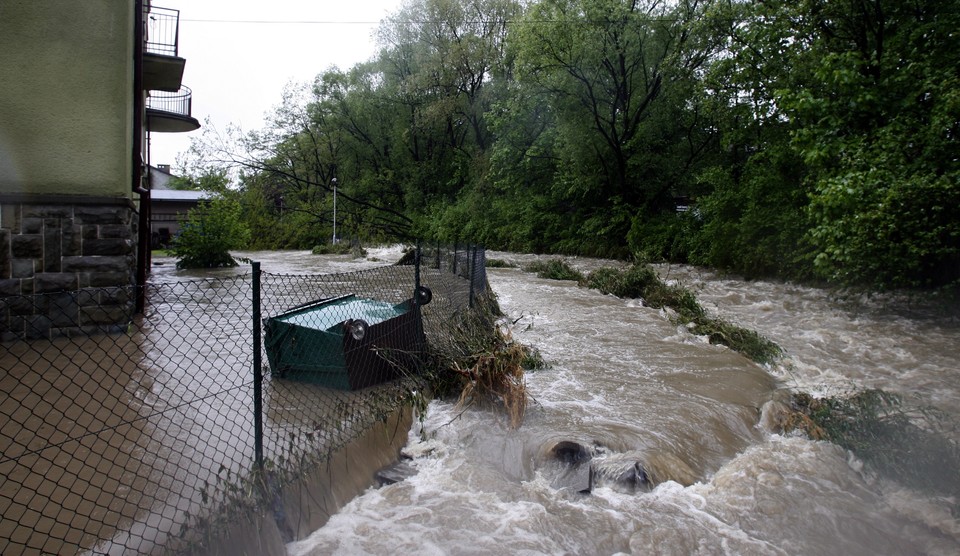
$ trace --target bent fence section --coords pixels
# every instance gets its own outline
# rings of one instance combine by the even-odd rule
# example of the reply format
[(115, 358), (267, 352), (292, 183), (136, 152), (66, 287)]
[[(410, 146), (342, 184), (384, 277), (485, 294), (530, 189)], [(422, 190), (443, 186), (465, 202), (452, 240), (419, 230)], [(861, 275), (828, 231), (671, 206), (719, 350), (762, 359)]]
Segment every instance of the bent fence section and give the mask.
[[(0, 553), (174, 553), (190, 549), (247, 505), (264, 505), (290, 481), (327, 461), (341, 448), (410, 403), (427, 355), (457, 350), (456, 322), (471, 315), (476, 299), (488, 294), (482, 249), (425, 249), (413, 264), (388, 266), (347, 274), (296, 276), (248, 270), (244, 275), (208, 280), (148, 285), (144, 314), (132, 315), (133, 290), (110, 289), (0, 298)], [(313, 380), (277, 378), (270, 372), (270, 353), (261, 350), (261, 323), (306, 303), (349, 296), (416, 311), (415, 333), (424, 335), (427, 345), (372, 343), (369, 350), (396, 373), (380, 384), (353, 389)], [(96, 313), (98, 300), (108, 300), (102, 309), (125, 318), (78, 327), (76, 309)], [(432, 291), (428, 305), (414, 295), (420, 285)], [(283, 506), (258, 509), (274, 513), (283, 532)], [(334, 339), (350, 350), (349, 330)], [(328, 335), (342, 332), (338, 319)], [(410, 320), (393, 319), (409, 330)]]

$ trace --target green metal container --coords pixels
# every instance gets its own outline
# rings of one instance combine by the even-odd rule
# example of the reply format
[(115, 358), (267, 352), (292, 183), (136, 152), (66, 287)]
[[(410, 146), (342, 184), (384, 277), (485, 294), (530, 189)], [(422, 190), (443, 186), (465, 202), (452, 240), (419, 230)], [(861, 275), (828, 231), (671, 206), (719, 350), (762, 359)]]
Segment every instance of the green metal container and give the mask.
[(343, 297), (320, 300), (264, 320), (264, 344), (273, 377), (314, 383), (341, 390), (355, 390), (395, 379), (414, 370), (425, 341), (419, 307), (410, 300), (396, 305), (381, 301), (349, 295)]

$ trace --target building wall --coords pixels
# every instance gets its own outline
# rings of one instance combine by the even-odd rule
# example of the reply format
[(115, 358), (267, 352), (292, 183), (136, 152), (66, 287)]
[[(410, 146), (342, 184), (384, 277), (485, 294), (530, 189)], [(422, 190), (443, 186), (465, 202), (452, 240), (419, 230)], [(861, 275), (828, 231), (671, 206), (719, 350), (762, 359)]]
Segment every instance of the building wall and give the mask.
[(3, 0), (0, 4), (0, 192), (32, 195), (61, 194), (131, 197), (133, 110), (133, 33), (134, 2), (119, 0)]
[(0, 0), (0, 340), (47, 337), (121, 324), (130, 320), (137, 248), (138, 220), (132, 181), (133, 172), (134, 2), (126, 0)]
[(0, 207), (0, 214), (5, 224), (0, 230), (0, 341), (82, 334), (127, 323), (132, 317), (135, 301), (133, 288), (136, 256), (137, 214), (129, 200), (93, 197), (69, 198), (47, 197), (44, 202), (3, 203)]
[(197, 201), (160, 201), (153, 198), (151, 210), (152, 214), (151, 225), (151, 232), (154, 248), (168, 245), (170, 240), (178, 234), (182, 224), (187, 217), (189, 211), (197, 206)]

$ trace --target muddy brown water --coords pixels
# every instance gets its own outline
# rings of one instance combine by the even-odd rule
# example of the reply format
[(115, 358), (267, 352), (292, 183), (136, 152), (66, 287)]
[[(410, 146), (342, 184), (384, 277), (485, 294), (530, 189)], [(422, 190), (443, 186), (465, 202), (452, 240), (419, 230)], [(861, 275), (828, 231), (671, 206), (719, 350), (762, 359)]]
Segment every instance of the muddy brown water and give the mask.
[[(145, 318), (140, 318), (125, 332), (14, 343), (0, 346), (0, 413), (3, 417), (0, 499), (0, 553), (163, 553), (186, 522), (203, 507), (205, 495), (222, 475), (248, 469), (253, 459), (249, 282), (231, 278), (251, 271), (249, 265), (211, 271), (177, 270), (173, 259), (158, 257), (150, 278), (155, 287)], [(400, 257), (400, 248), (385, 248), (362, 260), (347, 256), (316, 257), (305, 252), (241, 253), (263, 259), (263, 271), (288, 274), (345, 273), (383, 266)], [(299, 421), (324, 418), (304, 412), (296, 397), (308, 397), (314, 408), (318, 392), (287, 392), (288, 385), (272, 383), (267, 376), (265, 426), (275, 440), (279, 432)], [(327, 404), (332, 407), (350, 394), (339, 394)]]
[[(406, 450), (417, 475), (358, 497), (308, 538), (287, 546), (290, 555), (370, 553), (485, 554), (960, 554), (960, 526), (952, 511), (954, 499), (913, 490), (870, 473), (853, 455), (829, 443), (771, 433), (760, 425), (760, 408), (783, 389), (803, 389), (823, 394), (880, 386), (957, 414), (960, 331), (955, 315), (934, 310), (917, 312), (895, 300), (839, 299), (827, 291), (784, 284), (742, 281), (688, 268), (660, 267), (660, 274), (694, 288), (712, 313), (759, 331), (785, 347), (786, 359), (769, 368), (762, 367), (671, 324), (664, 312), (562, 282), (541, 279), (516, 269), (490, 269), (490, 281), (518, 339), (540, 349), (551, 368), (527, 374), (527, 387), (533, 399), (522, 428), (513, 431), (486, 411), (459, 409), (451, 402), (433, 401), (421, 428), (415, 424)], [(652, 488), (627, 488), (615, 481), (596, 484), (589, 495), (571, 487), (568, 467), (549, 458), (550, 448), (563, 440), (593, 448), (595, 463), (615, 466), (637, 462), (658, 479)], [(536, 257), (488, 253), (492, 257), (526, 263)], [(572, 259), (573, 264), (587, 271), (604, 262)]]
[[(957, 316), (903, 300), (838, 298), (823, 290), (769, 282), (747, 282), (686, 267), (660, 267), (660, 274), (694, 289), (708, 310), (767, 335), (786, 349), (785, 359), (767, 369), (672, 325), (663, 312), (562, 282), (543, 280), (517, 269), (490, 269), (490, 282), (518, 340), (538, 348), (551, 366), (526, 376), (532, 399), (523, 427), (514, 431), (488, 413), (434, 400), (421, 425), (414, 423), (406, 449), (418, 474), (396, 484), (372, 490), (357, 498), (306, 539), (287, 545), (289, 554), (419, 553), (436, 554), (955, 554), (960, 552), (960, 525), (951, 512), (955, 500), (913, 490), (875, 476), (850, 454), (830, 444), (774, 434), (759, 426), (760, 407), (784, 388), (831, 394), (869, 386), (890, 389), (958, 416), (960, 402)], [(36, 428), (40, 433), (4, 447), (1, 493), (6, 501), (2, 537), (58, 554), (82, 548), (119, 552), (131, 534), (162, 545), (149, 531), (166, 528), (197, 506), (198, 484), (216, 473), (215, 468), (178, 477), (179, 463), (229, 453), (247, 458), (249, 425), (234, 423), (230, 406), (218, 409), (210, 432), (195, 431), (197, 420), (184, 412), (159, 423), (137, 418), (169, 408), (182, 393), (161, 369), (121, 364), (100, 372), (98, 361), (125, 353), (124, 361), (177, 360), (178, 347), (146, 334), (101, 346), (64, 339), (31, 349), (31, 355), (2, 354), (4, 403), (33, 408), (34, 415), (8, 427)], [(624, 488), (622, 484), (598, 482), (588, 496), (577, 491), (584, 477), (550, 458), (550, 448), (562, 441), (574, 441), (593, 450), (595, 460), (613, 467), (639, 462), (656, 484), (649, 488)], [(389, 249), (366, 258), (309, 256), (306, 252), (246, 253), (270, 272), (300, 274), (360, 271), (388, 262), (398, 251)], [(151, 278), (159, 284), (236, 274), (246, 268), (208, 272), (176, 271), (172, 260), (160, 258)], [(267, 392), (268, 427), (300, 418), (270, 400), (285, 398), (280, 390)], [(73, 403), (58, 396), (59, 383), (85, 373), (90, 375)], [(222, 366), (243, 355), (217, 350), (217, 335), (198, 346)], [(572, 258), (573, 264), (585, 270), (616, 263)], [(77, 374), (35, 372), (38, 362)], [(86, 411), (84, 400), (116, 400), (106, 410), (101, 403)], [(490, 253), (523, 264), (537, 257)], [(221, 378), (215, 373), (206, 384), (211, 390)], [(76, 439), (76, 427), (95, 432)], [(197, 445), (198, 434), (211, 441)], [(180, 505), (165, 505), (172, 495)]]
[(2, 554), (33, 553), (67, 554), (88, 549), (95, 553), (149, 553), (161, 549), (199, 507), (202, 484), (216, 476), (218, 461), (236, 470), (251, 457), (243, 452), (251, 445), (247, 414), (225, 404), (224, 391), (242, 407), (249, 406), (249, 366), (242, 350), (223, 349), (237, 344), (226, 340), (250, 335), (242, 328), (204, 318), (201, 309), (180, 307), (184, 313), (175, 319), (140, 318), (125, 332), (29, 341), (3, 346), (0, 356), (0, 411), (4, 415), (1, 501), (4, 505), (0, 535)]

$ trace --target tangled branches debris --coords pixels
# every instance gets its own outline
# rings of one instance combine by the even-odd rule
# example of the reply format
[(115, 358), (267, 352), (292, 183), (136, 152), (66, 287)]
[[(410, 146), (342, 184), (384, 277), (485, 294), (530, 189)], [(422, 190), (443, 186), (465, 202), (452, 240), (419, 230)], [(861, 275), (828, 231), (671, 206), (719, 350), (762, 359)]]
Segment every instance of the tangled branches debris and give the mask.
[(522, 424), (528, 399), (524, 377), (524, 366), (532, 361), (530, 349), (514, 340), (509, 330), (498, 327), (492, 344), (488, 350), (471, 356), (465, 363), (455, 362), (451, 368), (460, 378), (461, 389), (458, 403), (459, 407), (475, 406), (480, 407), (490, 407), (502, 409), (508, 417), (511, 428), (517, 428)]

